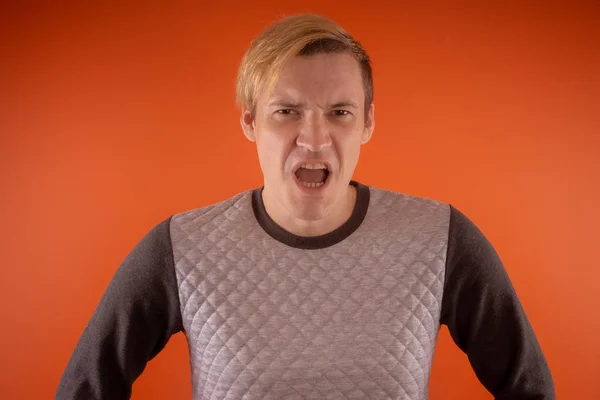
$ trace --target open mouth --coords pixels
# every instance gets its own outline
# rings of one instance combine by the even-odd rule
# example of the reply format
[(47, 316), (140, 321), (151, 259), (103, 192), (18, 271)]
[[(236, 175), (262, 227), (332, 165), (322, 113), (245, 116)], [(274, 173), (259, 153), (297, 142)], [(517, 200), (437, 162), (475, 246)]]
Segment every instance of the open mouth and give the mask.
[(328, 168), (326, 164), (320, 163), (304, 163), (296, 170), (295, 174), (300, 184), (308, 188), (319, 188), (325, 184), (328, 178), (330, 173)]

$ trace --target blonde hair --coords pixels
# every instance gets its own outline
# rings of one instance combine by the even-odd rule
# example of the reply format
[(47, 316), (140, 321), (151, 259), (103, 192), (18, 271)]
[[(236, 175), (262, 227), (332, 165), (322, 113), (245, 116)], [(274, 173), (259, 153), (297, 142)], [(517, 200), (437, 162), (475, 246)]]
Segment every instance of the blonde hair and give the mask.
[(361, 69), (365, 94), (365, 116), (373, 100), (373, 84), (371, 63), (368, 55), (360, 43), (353, 38), (341, 27), (329, 19), (314, 14), (304, 14), (284, 18), (264, 30), (251, 44), (244, 55), (238, 73), (236, 91), (236, 102), (239, 107), (248, 108), (254, 116), (257, 99), (262, 90), (266, 90), (267, 97), (271, 96), (282, 68), (289, 59), (295, 56), (308, 56), (319, 53), (334, 53), (349, 52), (358, 62)]

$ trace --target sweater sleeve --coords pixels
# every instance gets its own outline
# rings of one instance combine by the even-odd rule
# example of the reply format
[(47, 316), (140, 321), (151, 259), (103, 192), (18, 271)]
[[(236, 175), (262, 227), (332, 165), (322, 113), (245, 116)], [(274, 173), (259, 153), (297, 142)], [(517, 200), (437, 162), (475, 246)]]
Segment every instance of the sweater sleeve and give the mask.
[(56, 399), (62, 400), (85, 399), (106, 399), (117, 400), (130, 398), (134, 380), (141, 374), (147, 363), (162, 350), (172, 335), (182, 330), (182, 325), (169, 229), (170, 218), (157, 226), (147, 234), (126, 258), (115, 274), (79, 341), (64, 372), (56, 394)]
[(440, 322), (447, 325), (452, 338), (459, 348), (466, 353), (474, 371), (480, 381), (496, 399), (533, 399), (546, 400), (555, 399), (553, 380), (548, 366), (535, 335), (500, 259), (490, 243), (470, 220), (451, 206), (446, 275)]

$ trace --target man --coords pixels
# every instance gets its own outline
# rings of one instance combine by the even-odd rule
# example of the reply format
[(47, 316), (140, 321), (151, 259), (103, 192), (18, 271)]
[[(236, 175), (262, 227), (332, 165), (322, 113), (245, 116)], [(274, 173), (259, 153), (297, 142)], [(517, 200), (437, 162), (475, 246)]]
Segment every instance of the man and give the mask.
[(440, 323), (446, 324), (455, 342), (467, 355), (480, 381), (498, 399), (555, 399), (552, 380), (546, 361), (498, 256), (478, 229), (463, 214), (447, 204), (377, 189), (352, 181), (361, 145), (369, 141), (374, 129), (373, 83), (369, 58), (360, 44), (333, 22), (311, 14), (283, 19), (266, 30), (253, 42), (242, 60), (238, 78), (238, 102), (242, 110), (241, 124), (246, 137), (255, 143), (264, 177), (264, 188), (242, 193), (218, 204), (175, 215), (154, 228), (129, 255), (113, 279), (74, 352), (58, 389), (57, 399), (124, 399), (130, 396), (132, 383), (175, 332), (184, 331), (190, 347), (194, 399), (285, 399), (289, 398), (426, 399), (430, 369)]

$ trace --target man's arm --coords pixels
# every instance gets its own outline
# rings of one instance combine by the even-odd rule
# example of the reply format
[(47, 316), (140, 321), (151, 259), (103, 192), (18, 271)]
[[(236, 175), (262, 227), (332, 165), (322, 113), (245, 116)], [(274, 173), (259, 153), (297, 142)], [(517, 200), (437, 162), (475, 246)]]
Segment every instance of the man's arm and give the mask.
[(490, 243), (470, 220), (451, 206), (449, 237), (444, 292), (442, 303), (441, 322), (448, 326), (451, 336), (458, 347), (466, 353), (475, 373), (484, 386), (498, 399), (555, 399), (553, 380), (544, 356), (503, 265)]
[(56, 396), (56, 400), (91, 399), (108, 399), (112, 400), (129, 399), (133, 382), (143, 371), (148, 361), (160, 352), (174, 333), (182, 330), (177, 283), (173, 266), (173, 260), (169, 229), (170, 219), (158, 225), (148, 233), (127, 257), (114, 276), (74, 351), (60, 382)]

